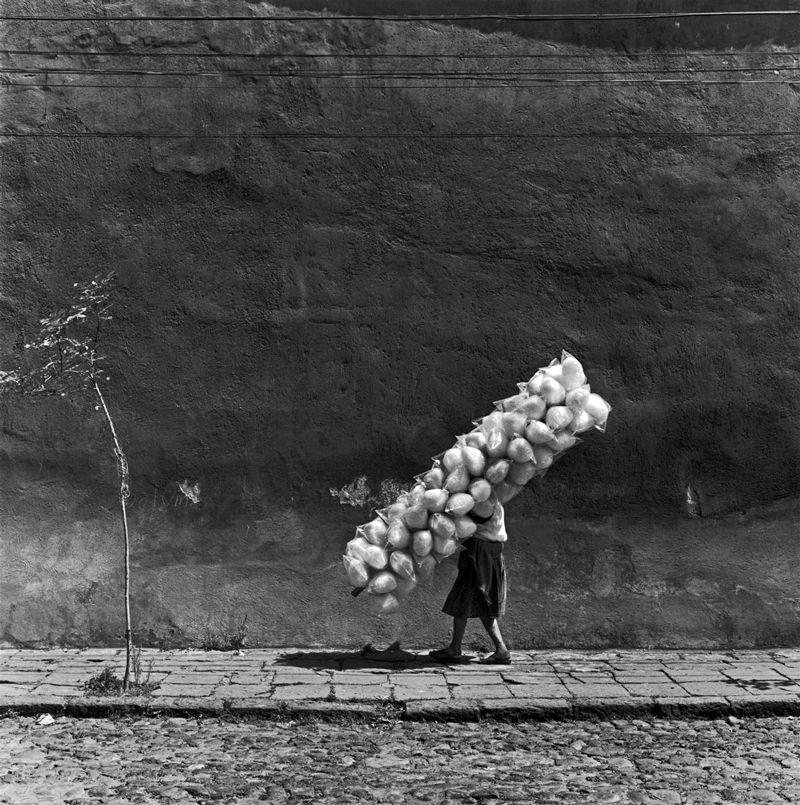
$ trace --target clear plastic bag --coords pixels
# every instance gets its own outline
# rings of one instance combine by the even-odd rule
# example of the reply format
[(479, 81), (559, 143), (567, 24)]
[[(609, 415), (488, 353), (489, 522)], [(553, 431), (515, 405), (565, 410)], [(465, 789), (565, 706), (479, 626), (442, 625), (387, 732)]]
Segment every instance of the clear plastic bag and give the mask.
[(512, 462), (508, 459), (503, 458), (494, 462), (486, 469), (485, 476), (486, 480), (493, 486), (503, 481), (505, 478)]
[(526, 414), (521, 411), (510, 411), (503, 413), (502, 428), (506, 435), (509, 439), (515, 436), (523, 433), (528, 420)]
[(584, 373), (583, 368), (579, 360), (566, 351), (562, 351), (561, 362), (561, 376), (560, 381), (567, 391), (573, 390), (586, 383), (586, 377)]
[(495, 494), (502, 505), (506, 503), (520, 493), (524, 487), (505, 480), (495, 486)]
[(561, 431), (555, 435), (549, 445), (554, 452), (555, 453), (560, 453), (572, 447), (581, 442), (581, 439), (579, 438), (573, 433), (569, 431)]
[(458, 541), (462, 541), (474, 535), (474, 534), (477, 529), (477, 523), (471, 518), (467, 516), (457, 516), (453, 518), (456, 531), (455, 536)]
[(421, 482), (416, 484), (407, 494), (407, 501), (409, 508), (410, 508), (420, 503), (426, 490), (425, 484)]
[(591, 393), (587, 401), (584, 406), (584, 410), (596, 419), (595, 427), (603, 433), (606, 429), (607, 419), (609, 414), (612, 409), (608, 402), (598, 394)]
[(422, 476), (422, 480), (427, 490), (434, 489), (440, 489), (444, 481), (445, 473), (441, 467), (436, 466), (432, 468)]
[(413, 559), (410, 554), (404, 551), (393, 551), (390, 556), (390, 567), (399, 579), (403, 579), (416, 581), (416, 576)]
[(554, 458), (554, 451), (549, 447), (545, 445), (536, 445), (534, 448), (534, 460), (538, 469), (547, 469), (552, 465)]
[(582, 410), (577, 413), (570, 424), (569, 429), (573, 434), (577, 434), (585, 432), (595, 427), (597, 423), (595, 419), (590, 413), (585, 410)]
[(409, 544), (411, 536), (411, 532), (402, 520), (395, 519), (390, 522), (387, 533), (387, 542), (392, 548), (400, 550), (406, 548)]
[(461, 448), (464, 466), (470, 476), (477, 477), (481, 476), (486, 466), (486, 459), (485, 455), (480, 449), (468, 445), (464, 443)]
[(527, 463), (533, 460), (533, 448), (527, 439), (521, 436), (517, 436), (510, 441), (507, 450), (507, 456), (514, 462), (523, 463)]
[(491, 498), (483, 501), (477, 502), (473, 508), (472, 512), (480, 517), (490, 517), (494, 510), (494, 502)]
[(486, 437), (486, 450), (487, 454), (490, 459), (495, 459), (505, 455), (508, 444), (508, 437), (501, 427), (496, 427), (489, 431)]
[(548, 376), (542, 381), (539, 393), (548, 406), (560, 405), (565, 401), (566, 393), (564, 386), (552, 377)]
[(490, 482), (484, 478), (478, 478), (471, 483), (468, 491), (475, 501), (479, 503), (487, 500), (491, 494), (492, 488)]
[(445, 537), (434, 534), (434, 541), (432, 555), (439, 561), (440, 561), (454, 554), (459, 548), (458, 542), (455, 536)]
[(473, 447), (482, 451), (483, 452), (486, 447), (486, 436), (480, 428), (476, 428), (476, 429), (464, 435), (464, 442), (466, 446)]
[(346, 546), (346, 554), (365, 562), (367, 554), (367, 549), (373, 544), (368, 542), (365, 538), (359, 535), (349, 541)]
[(376, 596), (376, 600), (378, 601), (378, 611), (382, 614), (390, 614), (400, 609), (400, 603), (397, 597), (392, 593), (388, 593), (381, 596)]
[(381, 517), (376, 517), (371, 521), (362, 525), (358, 526), (356, 530), (359, 535), (364, 537), (370, 543), (384, 547), (387, 540), (387, 525)]
[(536, 476), (538, 471), (537, 466), (533, 461), (526, 463), (520, 463), (514, 462), (510, 467), (507, 475), (506, 480), (514, 484), (522, 486)]
[(450, 494), (445, 489), (431, 489), (426, 492), (423, 501), (426, 508), (429, 512), (443, 512)]
[(454, 446), (445, 452), (442, 459), (442, 463), (445, 469), (448, 473), (452, 473), (455, 469), (463, 464), (463, 457), (462, 452), (459, 446)]
[(583, 410), (591, 392), (589, 386), (585, 385), (567, 392), (565, 399), (565, 404), (575, 415)]
[(430, 515), (429, 524), (429, 529), (434, 538), (434, 544), (437, 536), (441, 538), (446, 537), (451, 538), (455, 536), (455, 525), (452, 518), (446, 514), (438, 513)]
[(462, 463), (452, 470), (445, 479), (443, 489), (450, 493), (465, 492), (469, 486), (470, 480), (470, 476), (466, 466)]
[(367, 587), (367, 592), (374, 595), (382, 595), (393, 591), (397, 585), (397, 577), (389, 570), (377, 573), (370, 581)]
[(388, 554), (386, 550), (376, 545), (368, 544), (364, 551), (363, 560), (368, 567), (377, 570), (382, 570), (388, 565)]
[(346, 554), (342, 556), (343, 562), (350, 584), (356, 588), (362, 588), (366, 586), (369, 580), (369, 573), (365, 564), (362, 560)]
[(404, 513), (403, 520), (408, 529), (412, 531), (426, 527), (429, 512), (423, 501), (410, 506)]
[(535, 394), (527, 397), (524, 403), (517, 409), (524, 414), (528, 420), (541, 420), (545, 415), (547, 406), (541, 395)]
[(418, 579), (428, 579), (432, 575), (437, 563), (436, 559), (430, 552), (417, 562), (417, 575)]
[(562, 430), (568, 426), (572, 420), (574, 415), (568, 406), (560, 405), (549, 407), (545, 419), (545, 424), (554, 431)]
[(462, 517), (468, 513), (473, 507), (475, 503), (474, 497), (465, 492), (458, 492), (450, 495), (444, 512), (454, 517)]
[(554, 433), (544, 422), (538, 421), (530, 421), (526, 427), (525, 432), (525, 438), (533, 445), (546, 444), (552, 440)]
[(433, 538), (429, 529), (422, 529), (415, 532), (412, 536), (412, 540), (411, 547), (414, 554), (418, 557), (425, 557), (431, 552), (433, 543)]

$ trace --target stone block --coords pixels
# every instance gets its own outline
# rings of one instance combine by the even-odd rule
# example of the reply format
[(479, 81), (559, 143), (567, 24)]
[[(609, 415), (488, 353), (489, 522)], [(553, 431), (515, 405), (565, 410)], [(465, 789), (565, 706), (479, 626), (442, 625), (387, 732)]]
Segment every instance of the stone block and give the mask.
[(690, 696), (721, 696), (726, 697), (730, 694), (742, 693), (742, 688), (732, 681), (719, 681), (703, 682), (683, 681), (679, 684)]
[(449, 701), (445, 702), (427, 701), (411, 701), (406, 704), (404, 717), (409, 720), (440, 721), (475, 721), (480, 719), (481, 713), (479, 703), (474, 701), (465, 700), (459, 702)]
[(484, 684), (482, 685), (460, 685), (452, 687), (452, 695), (453, 699), (469, 699), (478, 700), (504, 698), (509, 699), (513, 698), (511, 693), (506, 685), (502, 684)]
[(627, 683), (623, 686), (629, 691), (632, 696), (639, 697), (673, 697), (686, 695), (686, 691), (680, 686), (665, 680), (664, 682), (654, 683)]
[(393, 684), (413, 688), (425, 688), (432, 685), (446, 685), (444, 672), (435, 674), (403, 674), (393, 673), (389, 675), (389, 681)]
[(572, 703), (566, 698), (547, 698), (529, 697), (510, 700), (497, 699), (493, 700), (484, 700), (480, 705), (481, 712), (492, 717), (542, 721), (547, 720), (560, 720), (570, 717), (572, 713)]
[(564, 684), (565, 688), (573, 695), (579, 698), (611, 698), (630, 697), (629, 692), (622, 686), (615, 683), (602, 684), (600, 683), (580, 683), (570, 679), (565, 679)]
[(79, 685), (50, 685), (42, 683), (33, 688), (32, 693), (37, 696), (44, 696), (67, 697), (80, 695), (82, 692), (82, 687)]
[(372, 701), (389, 700), (392, 698), (392, 688), (387, 684), (368, 685), (333, 684), (334, 699), (344, 701), (364, 701), (368, 700)]
[(227, 684), (223, 684), (214, 688), (212, 695), (217, 698), (228, 699), (267, 698), (273, 693), (273, 686), (266, 684), (245, 684), (239, 685)]
[(225, 677), (225, 674), (218, 672), (198, 672), (172, 671), (166, 676), (165, 683), (171, 685), (193, 685), (197, 684), (206, 685), (211, 685), (220, 684)]
[(509, 684), (508, 689), (514, 698), (525, 699), (564, 699), (571, 698), (569, 691), (562, 685), (532, 685), (528, 684), (520, 685), (515, 685)]
[(330, 695), (331, 689), (330, 684), (312, 684), (290, 684), (278, 686), (274, 688), (272, 699), (278, 701), (295, 701), (307, 699), (325, 699)]
[(503, 678), (500, 672), (490, 673), (485, 672), (481, 673), (476, 672), (470, 673), (466, 673), (459, 671), (446, 671), (444, 676), (448, 684), (457, 685), (503, 684)]
[(705, 717), (726, 715), (730, 710), (729, 702), (723, 697), (719, 696), (679, 696), (677, 697), (660, 697), (654, 701), (653, 711), (655, 715), (670, 717), (689, 717), (694, 715)]
[(332, 675), (332, 682), (336, 685), (376, 685), (387, 684), (389, 681), (389, 674), (385, 672), (371, 673), (348, 671), (334, 671)]
[(394, 700), (400, 702), (404, 701), (433, 700), (449, 701), (451, 697), (449, 689), (445, 684), (420, 687), (395, 684), (393, 687), (393, 694)]
[(158, 699), (174, 697), (181, 698), (196, 698), (210, 696), (217, 689), (218, 685), (214, 684), (184, 684), (174, 685), (167, 683), (158, 687), (153, 693), (153, 697)]

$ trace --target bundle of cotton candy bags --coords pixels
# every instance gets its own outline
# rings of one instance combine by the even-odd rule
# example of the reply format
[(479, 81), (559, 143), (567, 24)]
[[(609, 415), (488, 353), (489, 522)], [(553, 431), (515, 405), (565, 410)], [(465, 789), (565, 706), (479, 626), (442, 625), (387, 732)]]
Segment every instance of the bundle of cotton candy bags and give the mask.
[(532, 478), (542, 475), (570, 448), (582, 441), (578, 435), (595, 428), (604, 433), (611, 407), (600, 395), (592, 392), (579, 359), (563, 350), (561, 358), (540, 369), (526, 382), (518, 383), (516, 394), (495, 402), (495, 411), (473, 422), (474, 429), (458, 437), (452, 447), (434, 458), (430, 470), (415, 477), (415, 484), (385, 509), (376, 510), (373, 519), (357, 527), (355, 537), (348, 542), (343, 561), (350, 585), (375, 595), (380, 612), (394, 612), (420, 579), (429, 576), (437, 562), (459, 551), (459, 543), (473, 534), (477, 527), (469, 512), (487, 517), (493, 506), (489, 499), (493, 492), (502, 504), (515, 497)]

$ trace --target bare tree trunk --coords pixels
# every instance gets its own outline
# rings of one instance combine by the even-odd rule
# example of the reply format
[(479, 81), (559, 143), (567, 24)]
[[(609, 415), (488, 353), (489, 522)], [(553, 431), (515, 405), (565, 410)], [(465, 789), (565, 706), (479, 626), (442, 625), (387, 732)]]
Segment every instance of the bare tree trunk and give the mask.
[(122, 518), (124, 541), (124, 588), (126, 661), (123, 679), (123, 690), (127, 692), (130, 682), (131, 660), (133, 651), (130, 603), (130, 543), (127, 516), (127, 501), (130, 496), (130, 479), (127, 461), (119, 441), (113, 421), (96, 379), (92, 378), (92, 382), (108, 423), (114, 443), (114, 451), (120, 484), (119, 499)]

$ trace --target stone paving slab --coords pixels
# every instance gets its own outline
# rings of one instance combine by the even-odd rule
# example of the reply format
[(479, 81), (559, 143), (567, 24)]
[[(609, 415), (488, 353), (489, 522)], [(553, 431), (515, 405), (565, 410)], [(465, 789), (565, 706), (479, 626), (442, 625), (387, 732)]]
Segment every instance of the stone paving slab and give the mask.
[(514, 651), (510, 665), (442, 664), (429, 659), (426, 651), (381, 651), (264, 649), (224, 652), (142, 650), (142, 677), (159, 685), (149, 696), (87, 697), (82, 684), (108, 667), (121, 677), (126, 657), (121, 649), (62, 649), (54, 650), (0, 649), (0, 712), (46, 712), (101, 716), (117, 712), (272, 716), (276, 714), (374, 715), (388, 706), (407, 719), (464, 720), (481, 717), (547, 719), (672, 715), (676, 717), (745, 714), (800, 715), (800, 650), (715, 652), (689, 651)]

